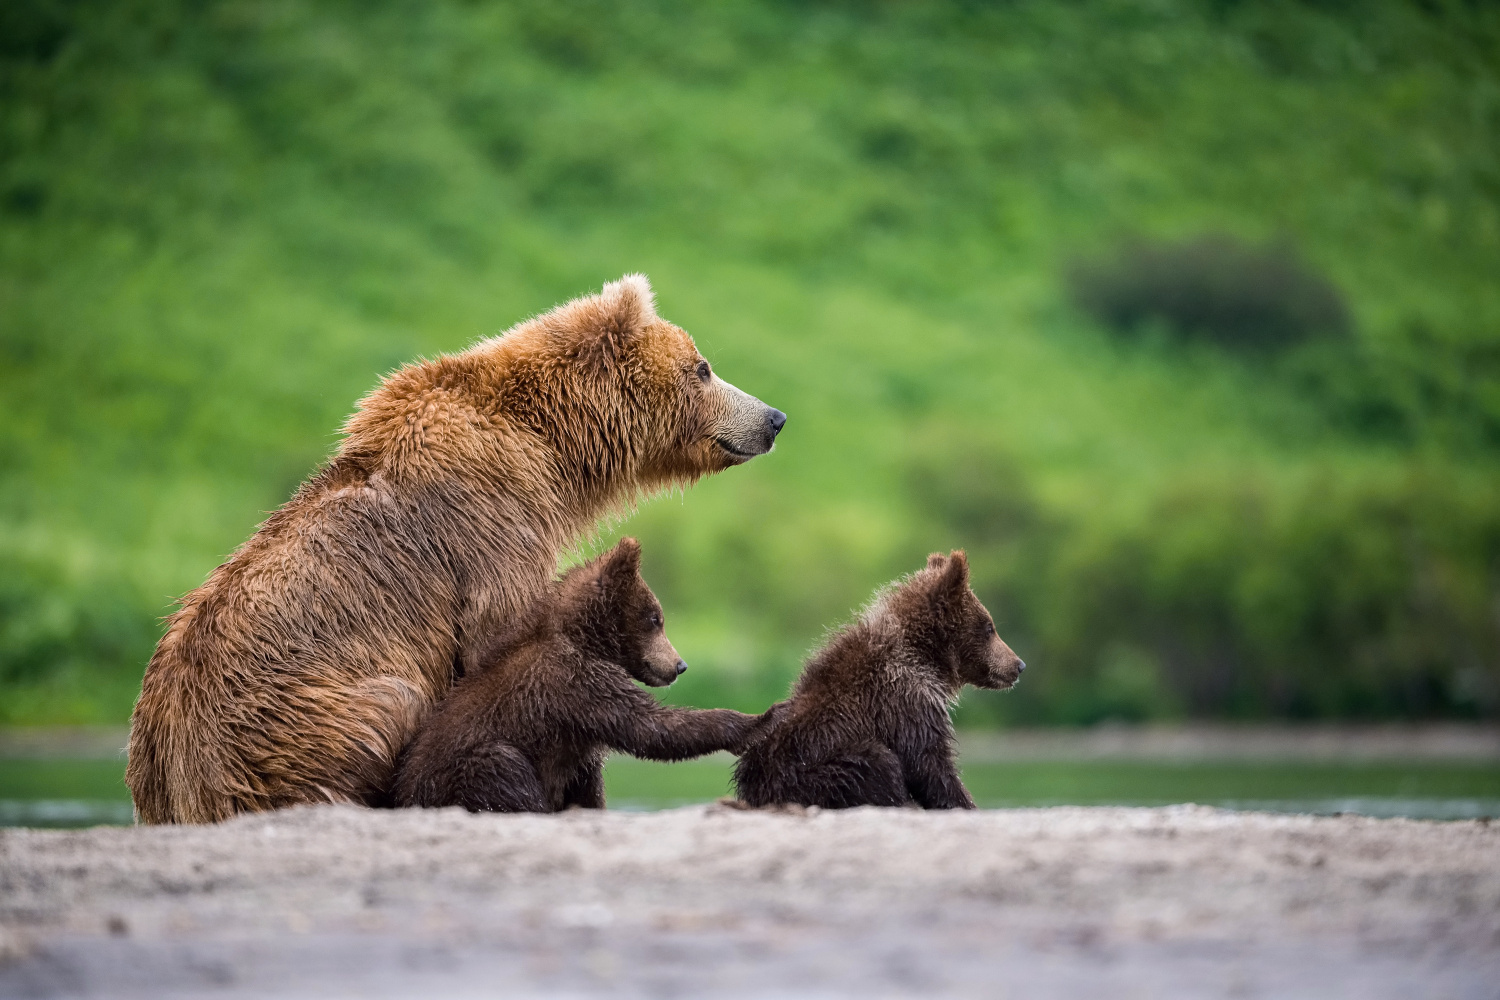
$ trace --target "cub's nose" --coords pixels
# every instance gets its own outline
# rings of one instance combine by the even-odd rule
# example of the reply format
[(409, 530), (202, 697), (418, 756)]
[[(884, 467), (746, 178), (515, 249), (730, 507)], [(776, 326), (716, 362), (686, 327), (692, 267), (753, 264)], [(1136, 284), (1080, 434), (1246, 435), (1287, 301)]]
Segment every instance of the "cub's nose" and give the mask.
[(785, 413), (772, 407), (767, 415), (767, 421), (769, 426), (772, 439), (777, 436), (785, 424), (787, 418)]
[(1024, 672), (1026, 668), (1026, 663), (1022, 660), (1018, 659), (1017, 664), (1017, 670), (1018, 674)]
[(683, 674), (688, 668), (686, 663), (681, 659), (679, 659), (676, 664), (676, 674), (679, 675)]

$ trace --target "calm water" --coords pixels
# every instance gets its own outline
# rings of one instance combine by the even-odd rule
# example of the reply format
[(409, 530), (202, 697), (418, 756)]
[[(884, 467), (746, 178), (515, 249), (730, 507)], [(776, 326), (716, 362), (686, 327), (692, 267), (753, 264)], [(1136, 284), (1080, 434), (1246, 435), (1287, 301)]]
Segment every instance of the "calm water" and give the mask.
[[(1058, 805), (1160, 805), (1189, 802), (1235, 809), (1301, 813), (1352, 813), (1437, 819), (1500, 817), (1500, 763), (1205, 762), (1090, 761), (973, 763), (964, 768), (964, 780), (981, 806), (998, 808)], [(83, 826), (132, 822), (121, 760), (0, 760), (0, 826)], [(607, 792), (613, 808), (649, 810), (710, 801), (729, 793), (730, 760), (717, 757), (667, 766), (617, 757), (607, 767)]]
[[(982, 807), (1001, 808), (1046, 805), (1167, 805), (1183, 802), (1276, 813), (1360, 813), (1366, 816), (1408, 816), (1423, 819), (1471, 819), (1500, 816), (1500, 763), (1156, 762), (1036, 762), (970, 763), (962, 777)], [(0, 760), (0, 826), (84, 826), (130, 822), (130, 801), (123, 782), (124, 764), (115, 760)], [(729, 793), (729, 760), (718, 757), (664, 766), (615, 756), (605, 774), (610, 806), (624, 810), (654, 810), (711, 801)]]
[[(1500, 763), (1383, 763), (1220, 761), (1087, 761), (974, 762), (963, 767), (964, 780), (980, 807), (1003, 808), (1067, 805), (1159, 805), (1195, 803), (1233, 809), (1326, 814), (1346, 812), (1376, 816), (1445, 819), (1500, 817)], [(615, 757), (606, 772), (613, 807), (650, 809), (706, 801), (728, 793), (730, 762), (714, 759), (665, 765)]]

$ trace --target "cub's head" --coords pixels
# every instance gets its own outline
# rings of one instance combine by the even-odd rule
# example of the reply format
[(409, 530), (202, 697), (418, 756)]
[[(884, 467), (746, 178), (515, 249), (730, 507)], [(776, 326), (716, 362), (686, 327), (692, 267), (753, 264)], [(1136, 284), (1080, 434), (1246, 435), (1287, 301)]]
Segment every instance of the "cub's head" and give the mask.
[(670, 685), (687, 667), (666, 636), (661, 605), (640, 574), (640, 545), (634, 538), (623, 538), (615, 547), (564, 577), (561, 593), (562, 602), (569, 611), (570, 626), (580, 644), (593, 654), (621, 665), (632, 677), (654, 688)]
[(912, 576), (890, 597), (890, 609), (901, 618), (903, 631), (910, 641), (929, 652), (940, 666), (953, 672), (950, 678), (957, 685), (970, 684), (980, 688), (1008, 689), (1017, 682), (1026, 665), (996, 633), (992, 617), (969, 586), (969, 569), (965, 553), (959, 549), (947, 556), (937, 553), (930, 555), (926, 567)]
[(630, 275), (606, 285), (599, 295), (579, 298), (533, 320), (500, 339), (512, 346), (508, 405), (586, 473), (643, 487), (695, 480), (770, 451), (787, 416), (721, 379), (686, 332), (656, 315), (653, 292), (644, 275)]

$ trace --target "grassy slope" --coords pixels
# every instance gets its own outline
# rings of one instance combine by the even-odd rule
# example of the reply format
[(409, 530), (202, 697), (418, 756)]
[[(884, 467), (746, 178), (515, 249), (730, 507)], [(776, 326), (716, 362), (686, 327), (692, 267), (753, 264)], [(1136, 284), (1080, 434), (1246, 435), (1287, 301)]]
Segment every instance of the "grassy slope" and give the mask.
[[(468, 343), (629, 269), (652, 275), (665, 314), (687, 327), (725, 376), (792, 415), (777, 453), (634, 516), (678, 646), (694, 665), (677, 698), (754, 706), (778, 691), (818, 632), (934, 547), (967, 544), (1004, 630), (1038, 670), (1015, 697), (970, 710), (1047, 719), (1195, 712), (1466, 712), (1495, 710), (1495, 460), (1479, 428), (1500, 328), (1497, 19), (1459, 5), (1436, 14), (1396, 4), (1346, 13), (1315, 6), (1163, 3), (1018, 4), (991, 11), (947, 6), (444, 4), (367, 7), (282, 3), (21, 6), (4, 68), (0, 307), (0, 716), (13, 722), (123, 718), (169, 597), (194, 585), (327, 453), (352, 402), (396, 363)], [(1175, 235), (1207, 228), (1292, 239), (1349, 294), (1361, 328), (1358, 351), (1398, 429), (1376, 434), (1327, 401), (1374, 391), (1343, 378), (1347, 357), (1265, 366), (1206, 353), (1116, 345), (1065, 306), (1060, 265), (1131, 230)]]

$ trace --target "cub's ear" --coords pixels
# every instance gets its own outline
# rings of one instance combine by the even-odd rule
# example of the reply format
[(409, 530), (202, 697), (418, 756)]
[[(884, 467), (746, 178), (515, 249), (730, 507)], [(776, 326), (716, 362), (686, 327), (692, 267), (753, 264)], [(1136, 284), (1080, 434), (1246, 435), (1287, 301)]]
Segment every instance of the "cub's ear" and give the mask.
[(638, 575), (640, 566), (640, 544), (633, 536), (621, 539), (602, 559), (600, 578), (601, 586), (627, 581)]
[(653, 290), (646, 276), (639, 274), (627, 274), (617, 281), (606, 284), (597, 298), (598, 355), (610, 360), (618, 360), (625, 350), (649, 325), (657, 320)]
[[(934, 596), (941, 599), (959, 595), (966, 591), (969, 585), (969, 568), (965, 552), (961, 550), (954, 550), (947, 560), (934, 586)], [(929, 566), (937, 565), (932, 560), (942, 558), (936, 555), (929, 558)]]
[(927, 562), (927, 568), (931, 569), (940, 566), (947, 561), (947, 557), (940, 553), (935, 552), (929, 555)]

